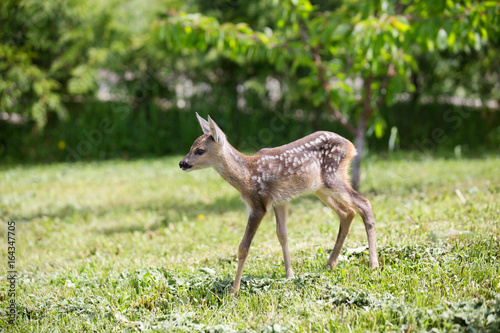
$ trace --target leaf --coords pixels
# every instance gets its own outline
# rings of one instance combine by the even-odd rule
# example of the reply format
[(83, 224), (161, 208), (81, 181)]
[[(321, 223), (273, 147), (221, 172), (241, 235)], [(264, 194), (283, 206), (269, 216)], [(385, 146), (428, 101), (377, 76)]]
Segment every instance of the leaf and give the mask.
[(351, 30), (351, 26), (350, 25), (346, 23), (341, 23), (343, 24), (339, 24), (335, 29), (332, 34), (332, 39), (341, 39), (345, 37)]
[(204, 268), (200, 268), (199, 271), (203, 272), (211, 276), (215, 276), (216, 273), (215, 270), (211, 269), (212, 268), (202, 267)]
[(488, 38), (488, 34), (487, 30), (483, 27), (480, 28), (480, 29), (482, 37), (483, 37), (483, 39), (487, 40)]
[(367, 246), (363, 245), (355, 248), (350, 248), (346, 249), (346, 255), (357, 254), (365, 252), (368, 248)]
[(434, 42), (431, 40), (427, 40), (426, 43), (427, 49), (431, 52), (435, 51), (434, 50)]
[(410, 25), (406, 22), (403, 22), (403, 20), (398, 19), (394, 17), (391, 17), (390, 20), (393, 26), (398, 30), (402, 32), (405, 32), (409, 30), (410, 29)]
[(159, 30), (159, 40), (164, 41), (166, 40), (166, 35), (167, 27), (166, 25), (162, 25)]
[(33, 84), (33, 89), (36, 95), (41, 97), (44, 91), (44, 81), (35, 81)]
[(353, 94), (354, 92), (353, 88), (345, 83), (346, 82), (340, 81), (336, 83), (337, 86), (349, 94)]
[(450, 47), (454, 47), (455, 42), (456, 40), (456, 36), (455, 32), (452, 31), (448, 36), (448, 43)]
[(310, 89), (313, 84), (313, 78), (308, 76), (306, 76), (304, 77), (299, 79), (298, 81), (298, 85), (307, 89)]
[(286, 67), (286, 61), (285, 57), (281, 56), (278, 56), (278, 60), (276, 62), (276, 69), (279, 71), (281, 71), (285, 69)]
[(325, 90), (323, 89), (319, 89), (311, 96), (313, 104), (316, 108), (318, 106), (324, 101), (325, 97)]
[(31, 109), (31, 115), (32, 117), (40, 127), (44, 127), (47, 121), (47, 109), (45, 104), (39, 101), (35, 102), (37, 103), (34, 103)]
[(374, 132), (377, 139), (381, 139), (383, 136), (385, 131), (386, 125), (385, 121), (381, 121), (377, 119), (374, 125)]
[(297, 56), (293, 62), (291, 68), (291, 73), (295, 75), (297, 70), (299, 66), (311, 66), (312, 62), (312, 60), (308, 57), (301, 55), (299, 56)]
[(447, 48), (448, 44), (448, 37), (447, 32), (443, 29), (441, 28), (438, 33), (436, 41), (437, 46), (439, 50), (443, 50)]
[(257, 36), (261, 42), (267, 46), (268, 44), (269, 46), (269, 40), (268, 36), (267, 36), (263, 33), (258, 32), (257, 35)]
[(486, 7), (497, 7), (499, 5), (498, 1), (484, 1), (483, 4)]
[(475, 32), (474, 35), (475, 36), (474, 43), (474, 47), (476, 51), (479, 51), (481, 48), (481, 38), (477, 32)]

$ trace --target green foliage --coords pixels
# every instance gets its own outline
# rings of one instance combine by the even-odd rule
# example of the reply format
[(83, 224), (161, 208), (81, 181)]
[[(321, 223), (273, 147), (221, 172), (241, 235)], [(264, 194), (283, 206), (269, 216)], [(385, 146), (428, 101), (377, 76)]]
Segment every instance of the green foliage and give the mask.
[(99, 1), (53, 1), (49, 2), (9, 0), (2, 2), (0, 13), (2, 21), (0, 52), (0, 72), (2, 78), (0, 82), (0, 110), (10, 113), (15, 112), (33, 119), (42, 127), (46, 124), (48, 112), (53, 111), (60, 117), (64, 118), (67, 114), (67, 110), (62, 101), (65, 92), (80, 94), (92, 91), (95, 86), (95, 77), (89, 67), (94, 62), (101, 60), (96, 57), (97, 52), (92, 52), (98, 46), (101, 36), (97, 37), (94, 32), (105, 29), (107, 22), (103, 19), (108, 16), (111, 8), (104, 5)]
[[(431, 154), (440, 150), (452, 151), (454, 147), (459, 146), (471, 153), (483, 149), (497, 149), (500, 145), (500, 140), (496, 136), (499, 131), (500, 123), (500, 116), (499, 112), (484, 107), (479, 109), (462, 106), (454, 106), (437, 103), (419, 105), (412, 102), (400, 102), (390, 107), (380, 110), (381, 119), (387, 124), (388, 128), (394, 127), (398, 129), (399, 148), (406, 150), (416, 150)], [(375, 150), (380, 151), (387, 149), (387, 145), (390, 140), (390, 131), (381, 131), (382, 136), (377, 135), (377, 123), (375, 122), (368, 130), (368, 147)]]
[[(281, 144), (318, 129), (334, 130), (351, 139), (360, 135), (355, 127), (365, 120), (370, 148), (385, 148), (390, 129), (396, 126), (401, 137), (400, 147), (412, 147), (416, 139), (425, 140), (436, 126), (432, 122), (453, 106), (445, 103), (438, 108), (418, 104), (424, 99), (453, 97), (485, 103), (498, 100), (499, 10), (498, 4), (491, 1), (305, 1), (199, 1), (157, 0), (148, 2), (148, 7), (138, 0), (22, 1), (6, 0), (0, 6), (0, 97), (1, 125), (0, 152), (3, 159), (19, 160), (22, 151), (24, 160), (61, 160), (67, 152), (56, 147), (61, 139), (69, 148), (80, 143), (82, 131), (92, 131), (103, 118), (111, 118), (117, 129), (106, 138), (113, 144), (99, 146), (87, 158), (102, 158), (141, 155), (155, 155), (182, 150), (169, 142), (159, 148), (153, 136), (133, 126), (135, 121), (162, 140), (179, 137), (179, 133), (195, 133), (183, 112), (189, 110), (222, 117), (228, 128), (239, 128), (233, 141), (248, 149)], [(485, 142), (491, 145), (498, 142), (496, 116), (485, 116), (486, 110), (472, 125), (473, 133), (464, 127), (457, 132), (460, 139), (447, 141), (451, 147), (469, 142), (471, 147)], [(271, 130), (266, 139), (252, 140), (271, 128), (275, 118), (289, 119), (289, 132)], [(114, 119), (109, 111), (120, 103), (130, 111), (125, 119)], [(420, 123), (424, 117), (429, 121), (410, 131), (405, 116), (409, 114)], [(414, 109), (401, 111), (402, 92)], [(418, 111), (437, 110), (435, 114), (419, 117)], [(485, 138), (476, 138), (480, 126), (485, 127)], [(9, 114), (23, 126), (4, 121)], [(279, 96), (272, 96), (270, 85), (278, 86)], [(185, 82), (193, 88), (187, 92), (180, 91)], [(46, 124), (50, 133), (39, 133)], [(245, 119), (245, 126), (239, 126), (238, 118)], [(181, 144), (189, 146), (192, 135)], [(155, 123), (169, 120), (174, 124)]]
[[(114, 71), (121, 77), (127, 72), (131, 72), (134, 79), (141, 82), (141, 87), (144, 88), (144, 77), (150, 77), (151, 66), (157, 65), (158, 54), (149, 47), (148, 28), (160, 2), (163, 6), (165, 1), (156, 1), (145, 7), (140, 1), (127, 2), (119, 0), (97, 1), (98, 0), (68, 1), (5, 0), (0, 6), (0, 17), (2, 24), (0, 31), (0, 110), (9, 113), (18, 113), (26, 119), (35, 120), (38, 126), (42, 128), (46, 125), (49, 112), (55, 112), (59, 118), (64, 119), (68, 116), (68, 107), (63, 101), (94, 98), (99, 86), (105, 81), (98, 73), (103, 70)], [(115, 89), (123, 93), (123, 87), (117, 83)], [(126, 90), (126, 95), (133, 95), (137, 87), (130, 92)], [(169, 1), (173, 5), (178, 6), (175, 1)], [(135, 22), (130, 25), (130, 19)], [(149, 62), (149, 67), (143, 65)]]
[[(144, 156), (161, 156), (174, 153), (185, 154), (195, 138), (202, 133), (193, 114), (177, 108), (164, 111), (154, 105), (144, 106), (134, 109), (127, 103), (96, 102), (92, 103), (66, 103), (67, 107), (71, 110), (70, 121), (64, 122), (51, 118), (43, 132), (32, 133), (32, 123), (25, 125), (12, 125), (0, 122), (0, 158), (5, 164), (56, 161), (82, 161), (118, 158), (129, 159)], [(444, 107), (438, 104), (426, 105), (415, 108), (407, 103), (398, 103), (389, 108), (383, 108), (367, 135), (367, 145), (372, 153), (387, 151), (391, 131), (383, 131), (386, 126), (399, 128), (397, 149), (418, 151), (430, 154), (450, 151), (459, 146), (465, 156), (478, 156), (486, 150), (497, 151), (500, 144), (500, 115), (495, 112), (463, 107)], [(261, 111), (249, 113), (234, 113), (230, 107), (215, 109), (211, 105), (230, 105), (234, 102), (224, 93), (225, 87), (219, 87), (221, 93), (211, 91), (190, 99), (191, 108), (204, 115), (209, 114), (221, 124), (231, 144), (247, 153), (252, 153), (264, 147), (270, 147), (288, 143), (314, 131), (313, 124), (295, 115), (283, 115), (271, 112), (262, 99), (252, 97), (260, 92), (260, 84), (244, 92), (249, 101), (248, 107)], [(321, 119), (322, 126), (345, 136), (350, 135), (341, 125), (328, 119)], [(434, 137), (435, 131), (441, 131), (441, 135)]]
[[(490, 39), (496, 40), (499, 35), (498, 15), (499, 7), (491, 2), (469, 1), (465, 3), (451, 1), (441, 2), (431, 1), (409, 2), (381, 1), (346, 1), (332, 10), (321, 10), (321, 6), (313, 6), (308, 0), (277, 2), (270, 12), (276, 25), (272, 28), (268, 26), (261, 31), (254, 30), (246, 23), (220, 23), (216, 18), (199, 14), (177, 13), (158, 22), (154, 30), (169, 50), (189, 54), (211, 50), (242, 65), (266, 61), (273, 65), (277, 71), (289, 79), (290, 91), (298, 98), (305, 98), (315, 107), (326, 104), (338, 109), (348, 118), (354, 118), (355, 113), (364, 108), (369, 116), (381, 107), (393, 104), (400, 93), (416, 91), (411, 75), (419, 69), (417, 57), (426, 52), (446, 51), (455, 53), (462, 52), (480, 51), (488, 45)], [(358, 78), (364, 79), (365, 87), (357, 86), (354, 82)], [(382, 128), (379, 120), (377, 129), (380, 137)], [(341, 116), (334, 113), (339, 121)]]

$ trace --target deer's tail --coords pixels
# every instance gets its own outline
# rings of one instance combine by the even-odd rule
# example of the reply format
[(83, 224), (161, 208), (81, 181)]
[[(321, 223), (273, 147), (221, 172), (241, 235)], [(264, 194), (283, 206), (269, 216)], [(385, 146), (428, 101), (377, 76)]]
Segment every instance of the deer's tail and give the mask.
[(351, 163), (353, 159), (357, 154), (357, 151), (354, 145), (349, 140), (345, 140), (345, 152), (342, 159), (341, 158), (340, 164), (338, 170), (338, 172), (342, 178), (346, 180), (347, 183), (350, 183), (350, 175), (349, 170)]

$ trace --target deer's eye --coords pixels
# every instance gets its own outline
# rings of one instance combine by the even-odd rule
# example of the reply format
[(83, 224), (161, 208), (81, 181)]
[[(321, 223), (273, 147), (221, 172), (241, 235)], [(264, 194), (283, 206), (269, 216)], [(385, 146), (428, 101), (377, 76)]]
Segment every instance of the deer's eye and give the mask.
[(202, 149), (197, 149), (195, 152), (196, 155), (202, 155), (205, 151)]

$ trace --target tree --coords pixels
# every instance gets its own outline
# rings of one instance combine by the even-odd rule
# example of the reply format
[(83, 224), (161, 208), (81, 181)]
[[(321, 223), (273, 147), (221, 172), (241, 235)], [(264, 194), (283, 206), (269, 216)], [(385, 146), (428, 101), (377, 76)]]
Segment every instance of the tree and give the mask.
[[(0, 27), (0, 112), (17, 113), (27, 119), (34, 120), (39, 128), (44, 128), (49, 113), (56, 113), (59, 118), (64, 119), (69, 115), (66, 105), (66, 101), (93, 99), (103, 81), (99, 76), (100, 71), (106, 70), (122, 79), (126, 73), (132, 74), (130, 79), (120, 81), (112, 87), (133, 101), (140, 95), (141, 102), (151, 100), (152, 89), (145, 89), (147, 80), (155, 80), (151, 69), (167, 57), (150, 43), (149, 29), (158, 9), (166, 5), (181, 9), (181, 1), (173, 0), (150, 1), (146, 7), (142, 1), (108, 0), (104, 1), (96, 0), (41, 1), (35, 0), (5, 0), (0, 3), (0, 19), (2, 23)], [(160, 85), (155, 82), (155, 89)]]
[(47, 121), (47, 113), (54, 112), (63, 119), (68, 115), (62, 98), (67, 94), (80, 95), (96, 89), (96, 65), (105, 59), (107, 52), (102, 46), (106, 43), (106, 36), (98, 36), (95, 31), (108, 31), (111, 6), (93, 0), (79, 1), (28, 1), (6, 0), (0, 6), (2, 25), (0, 32), (0, 108), (3, 112), (20, 114), (36, 121), (39, 127), (43, 127)]
[(242, 65), (265, 61), (274, 65), (276, 71), (288, 78), (295, 87), (294, 92), (309, 100), (313, 109), (322, 106), (353, 135), (358, 154), (353, 167), (353, 186), (358, 189), (360, 178), (360, 166), (364, 151), (365, 135), (369, 123), (373, 123), (376, 135), (382, 135), (385, 123), (378, 113), (381, 108), (393, 104), (400, 93), (414, 91), (412, 73), (419, 71), (414, 57), (425, 52), (435, 53), (445, 50), (449, 52), (468, 52), (472, 49), (479, 50), (487, 46), (491, 36), (498, 36), (498, 14), (500, 6), (494, 1), (438, 1), (426, 0), (415, 2), (405, 0), (399, 1), (373, 0), (364, 2), (349, 0), (333, 5), (327, 10), (322, 10), (321, 5), (315, 7), (307, 0), (289, 0), (276, 3), (273, 11), (275, 26), (266, 28), (261, 31), (252, 29), (249, 24), (233, 22), (220, 23), (216, 18), (202, 15), (171, 12), (169, 16), (158, 21), (155, 26), (159, 39), (171, 50), (186, 54), (197, 52), (215, 51), (220, 55)]

